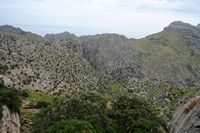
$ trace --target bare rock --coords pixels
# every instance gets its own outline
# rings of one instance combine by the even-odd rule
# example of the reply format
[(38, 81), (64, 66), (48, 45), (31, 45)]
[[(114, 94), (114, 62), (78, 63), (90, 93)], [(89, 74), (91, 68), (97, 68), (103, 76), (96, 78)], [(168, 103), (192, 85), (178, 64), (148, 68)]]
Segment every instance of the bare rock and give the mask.
[(0, 122), (0, 129), (1, 133), (20, 133), (20, 129), (21, 125), (20, 126), (20, 121), (18, 113), (12, 113), (7, 106), (3, 106), (3, 113), (2, 111), (3, 116)]
[(0, 75), (0, 82), (1, 82), (7, 87), (13, 87), (13, 82), (8, 78), (6, 76)]
[(173, 118), (170, 123), (170, 125), (171, 133), (199, 133), (200, 131), (200, 103), (200, 96), (197, 96), (193, 98), (187, 103), (177, 111), (176, 112), (173, 117)]
[(179, 21), (174, 21), (176, 22), (173, 22), (168, 26), (165, 28), (164, 29), (165, 32), (175, 32), (184, 33), (188, 33), (199, 34), (200, 31), (196, 28), (197, 27), (190, 24)]

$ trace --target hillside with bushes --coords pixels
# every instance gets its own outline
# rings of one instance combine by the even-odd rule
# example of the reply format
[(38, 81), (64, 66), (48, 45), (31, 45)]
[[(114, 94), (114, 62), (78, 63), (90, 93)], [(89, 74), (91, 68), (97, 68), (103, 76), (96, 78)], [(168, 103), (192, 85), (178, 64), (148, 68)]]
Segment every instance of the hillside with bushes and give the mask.
[[(77, 36), (71, 33), (67, 32), (56, 34), (48, 34), (44, 37), (9, 25), (0, 26), (0, 107), (0, 112), (11, 111), (7, 114), (11, 114), (19, 115), (21, 132), (26, 133), (58, 133), (62, 132), (81, 133), (119, 133), (123, 132), (128, 133), (164, 133), (169, 131), (172, 120), (179, 121), (176, 111), (185, 104), (193, 97), (199, 94), (200, 80), (200, 27), (179, 21), (171, 23), (160, 32), (140, 39), (131, 39), (119, 34), (102, 34), (82, 36)], [(0, 114), (2, 120), (4, 117), (4, 113)], [(196, 123), (198, 128), (198, 122), (194, 122)]]

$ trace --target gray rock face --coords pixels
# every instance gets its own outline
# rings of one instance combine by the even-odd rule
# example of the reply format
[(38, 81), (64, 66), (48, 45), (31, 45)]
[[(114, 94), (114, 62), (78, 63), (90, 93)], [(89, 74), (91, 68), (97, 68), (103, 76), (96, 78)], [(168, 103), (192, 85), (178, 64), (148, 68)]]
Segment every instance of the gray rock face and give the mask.
[[(123, 36), (115, 34), (105, 34), (90, 36), (83, 36), (78, 38), (81, 44), (82, 48), (82, 55), (90, 64), (94, 68), (99, 72), (112, 77), (112, 80), (125, 80), (129, 82), (129, 78), (136, 77), (142, 78), (145, 77), (155, 81), (164, 82), (168, 83), (174, 86), (199, 86), (198, 80), (200, 79), (199, 63), (190, 59), (200, 55), (200, 31), (198, 27), (178, 21), (172, 23), (161, 32), (151, 36), (139, 40), (129, 39)], [(192, 53), (191, 57), (188, 53)]]
[(5, 106), (3, 106), (3, 113), (2, 111), (3, 116), (0, 122), (0, 132), (3, 133), (20, 133), (20, 126), (21, 128), (19, 116), (17, 113), (13, 113)]
[(6, 76), (12, 80), (15, 86), (30, 89), (43, 91), (56, 92), (59, 90), (68, 91), (72, 90), (87, 89), (98, 89), (98, 77), (95, 71), (89, 64), (86, 60), (81, 57), (81, 48), (76, 39), (69, 38), (55, 39), (50, 41), (43, 38), (34, 34), (26, 35), (21, 35), (10, 33), (0, 32), (0, 64), (7, 67), (2, 67), (4, 73), (6, 70)]
[(20, 29), (21, 28), (16, 28), (12, 26), (8, 25), (3, 25), (5, 26), (0, 26), (0, 32), (12, 34), (23, 35), (30, 35), (31, 33), (30, 32), (26, 32)]
[(54, 90), (69, 90), (73, 88), (98, 88), (99, 78), (103, 75), (108, 77), (112, 80), (124, 80), (129, 84), (129, 79), (140, 78), (138, 79), (146, 78), (152, 80), (169, 83), (175, 85), (194, 86), (199, 86), (200, 72), (198, 58), (200, 51), (200, 29), (189, 24), (178, 21), (172, 23), (160, 33), (141, 39), (129, 39), (122, 35), (114, 34), (104, 34), (98, 35), (77, 37), (73, 34), (66, 32), (58, 34), (47, 34), (44, 38), (42, 37), (28, 32), (22, 33), (20, 32), (24, 32), (20, 29), (9, 26), (2, 26), (0, 32), (0, 63), (2, 68), (8, 67), (7, 76), (13, 81), (15, 86), (47, 91)]
[(197, 96), (192, 99), (186, 104), (177, 111), (176, 112), (174, 115), (172, 120), (170, 124), (171, 132), (172, 133), (199, 133), (200, 131), (200, 100), (200, 96)]
[(57, 46), (55, 47), (59, 47), (61, 49), (71, 50), (75, 53), (78, 53), (81, 57), (82, 52), (81, 47), (79, 41), (76, 36), (75, 34), (70, 33), (66, 31), (66, 32), (55, 34), (46, 34), (44, 38), (46, 44), (48, 45), (53, 44)]
[(200, 32), (197, 28), (197, 27), (190, 24), (179, 21), (174, 21), (176, 22), (173, 22), (168, 26), (165, 28), (164, 29), (165, 32), (175, 32), (188, 33), (192, 33), (196, 35), (198, 35)]
[(94, 68), (98, 71), (107, 75), (110, 75), (116, 79), (117, 78), (123, 78), (130, 75), (131, 76), (136, 76), (136, 75), (140, 76), (140, 71), (137, 67), (136, 62), (136, 58), (138, 53), (135, 47), (134, 46), (129, 44), (129, 41), (125, 36), (116, 34), (100, 34), (102, 35), (87, 36), (83, 36), (79, 38), (83, 50), (82, 55), (85, 59), (87, 59), (93, 68)]
[(1, 83), (5, 86), (9, 88), (12, 87), (13, 87), (13, 82), (8, 78), (7, 77), (0, 74), (0, 83)]
[(76, 37), (76, 35), (68, 32), (66, 30), (66, 32), (55, 34), (46, 34), (45, 37), (47, 39), (59, 39), (57, 40), (64, 38), (70, 38), (75, 39)]
[[(200, 40), (199, 35), (200, 30), (195, 26), (181, 22), (173, 22), (160, 33), (157, 38), (152, 36), (139, 40), (129, 39), (122, 35), (114, 34), (105, 34), (90, 36), (77, 37), (73, 34), (66, 32), (59, 34), (47, 34), (44, 38), (40, 36), (27, 32), (22, 31), (21, 29), (10, 26), (2, 26), (0, 29), (0, 67), (4, 68), (8, 67), (10, 69), (3, 71), (14, 82), (14, 86), (36, 90), (49, 91), (66, 90), (82, 88), (98, 88), (99, 78), (103, 75), (108, 77), (112, 80), (128, 81), (126, 83), (133, 78), (148, 78), (151, 80), (159, 81), (177, 85), (181, 84), (186, 85), (190, 84), (194, 85), (200, 77), (200, 64), (188, 58), (187, 52), (183, 52), (182, 47), (191, 50), (192, 56), (198, 56), (200, 52)], [(175, 41), (170, 38), (170, 35), (176, 33), (180, 34)], [(143, 44), (139, 45), (138, 46), (138, 42)], [(144, 47), (142, 46), (146, 43)]]

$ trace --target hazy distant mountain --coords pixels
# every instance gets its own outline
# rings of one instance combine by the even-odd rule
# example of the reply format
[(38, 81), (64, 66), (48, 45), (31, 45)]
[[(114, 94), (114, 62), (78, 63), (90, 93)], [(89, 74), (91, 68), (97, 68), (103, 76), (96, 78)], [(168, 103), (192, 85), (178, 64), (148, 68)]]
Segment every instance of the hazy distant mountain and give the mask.
[(66, 30), (66, 32), (55, 34), (46, 34), (45, 37), (47, 39), (60, 39), (68, 37), (69, 38), (76, 38), (76, 35), (68, 32)]
[(21, 28), (16, 28), (10, 25), (3, 25), (5, 26), (0, 26), (0, 32), (5, 33), (12, 34), (23, 35), (27, 35), (32, 33), (30, 32), (26, 32), (20, 29)]

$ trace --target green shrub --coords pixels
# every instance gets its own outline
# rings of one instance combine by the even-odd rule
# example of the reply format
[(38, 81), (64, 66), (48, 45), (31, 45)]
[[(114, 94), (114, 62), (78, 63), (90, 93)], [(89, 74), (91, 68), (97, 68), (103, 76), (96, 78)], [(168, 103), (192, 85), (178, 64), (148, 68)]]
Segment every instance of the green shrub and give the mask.
[(148, 133), (146, 132), (150, 133), (154, 133), (159, 131), (158, 127), (159, 127), (158, 121), (157, 123), (155, 120), (148, 120), (143, 118), (139, 118), (139, 119), (135, 121), (130, 125), (129, 130), (130, 131), (132, 131), (138, 133)]
[(49, 106), (40, 113), (38, 115), (35, 120), (35, 123), (33, 128), (34, 132), (41, 133), (45, 132), (44, 129), (46, 129), (50, 127), (56, 123), (62, 120), (72, 120), (70, 119), (84, 120), (89, 122), (93, 124), (94, 129), (99, 131), (104, 132), (106, 128), (108, 119), (107, 116), (106, 102), (104, 98), (99, 95), (94, 93), (89, 93), (87, 94), (83, 94), (71, 96), (70, 98), (66, 97), (58, 98), (53, 101), (52, 105)]
[[(46, 108), (41, 111), (36, 117), (33, 125), (33, 132), (38, 133), (42, 133), (49, 131), (47, 132), (57, 133), (57, 131), (63, 132), (68, 131), (74, 126), (78, 125), (79, 121), (86, 121), (91, 124), (91, 130), (100, 133), (120, 133), (122, 132), (127, 133), (131, 132), (142, 133), (148, 132), (149, 133), (158, 133), (161, 125), (163, 125), (162, 121), (158, 118), (154, 110), (152, 105), (145, 101), (143, 98), (133, 94), (129, 95), (130, 94), (116, 95), (114, 97), (101, 94), (97, 93), (92, 93), (88, 93), (74, 94), (75, 95), (66, 96), (54, 99), (54, 101)], [(73, 133), (79, 133), (83, 129), (75, 128)], [(74, 123), (69, 120), (73, 120), (73, 119), (77, 120)], [(69, 123), (69, 121), (73, 123), (71, 126)]]
[(44, 102), (51, 103), (53, 101), (54, 97), (54, 96), (50, 94), (46, 94), (41, 92), (31, 91), (27, 91), (28, 95), (29, 96), (25, 99), (28, 101), (33, 102)]
[(24, 90), (20, 90), (20, 94), (22, 97), (26, 98), (30, 95)]
[(110, 114), (112, 119), (114, 119), (120, 127), (121, 131), (128, 133), (129, 132), (144, 133), (148, 131), (148, 133), (157, 133), (160, 127), (161, 122), (162, 124), (161, 120), (158, 119), (154, 110), (150, 104), (146, 102), (143, 98), (136, 95), (126, 95), (122, 94), (124, 95), (119, 95), (113, 103), (112, 109)]
[(33, 107), (35, 108), (39, 108), (37, 109), (44, 108), (45, 108), (50, 104), (44, 101), (40, 101), (38, 102), (37, 102), (35, 106)]
[(55, 124), (48, 128), (46, 133), (94, 133), (96, 132), (93, 127), (90, 123), (86, 121), (74, 120), (69, 120), (65, 121), (60, 121), (55, 123)]
[[(19, 113), (20, 111), (21, 101), (20, 94), (16, 89), (8, 88), (6, 87), (1, 84), (0, 87), (0, 112), (2, 112), (2, 106), (4, 105), (8, 107), (12, 112), (16, 112)], [(0, 113), (0, 118), (2, 117), (2, 113)]]

